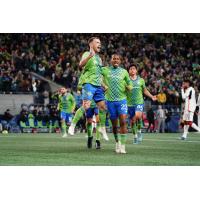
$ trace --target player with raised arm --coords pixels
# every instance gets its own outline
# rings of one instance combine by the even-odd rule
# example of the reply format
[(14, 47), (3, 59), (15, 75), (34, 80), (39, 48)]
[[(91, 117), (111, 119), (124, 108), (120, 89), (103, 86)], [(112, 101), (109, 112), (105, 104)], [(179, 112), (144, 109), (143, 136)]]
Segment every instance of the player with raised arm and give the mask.
[[(104, 91), (102, 87), (102, 75), (101, 71), (102, 65), (102, 61), (99, 55), (97, 54), (100, 52), (101, 48), (101, 43), (100, 39), (96, 37), (91, 37), (88, 42), (90, 50), (83, 53), (79, 66), (83, 71), (83, 75), (84, 77), (82, 81), (82, 96), (83, 104), (82, 109), (85, 111), (90, 108), (91, 103), (92, 99), (94, 100), (97, 105), (99, 109), (99, 112), (100, 122), (98, 122), (103, 124), (106, 118), (106, 107), (105, 102)], [(93, 135), (92, 137), (88, 137), (88, 141), (87, 144), (88, 148), (92, 148)]]
[(131, 121), (132, 133), (134, 134), (134, 138), (133, 143), (136, 144), (137, 144), (142, 141), (142, 135), (141, 131), (142, 123), (142, 115), (144, 108), (144, 102), (143, 93), (154, 101), (157, 100), (157, 97), (152, 95), (148, 90), (146, 87), (144, 79), (139, 76), (138, 75), (138, 67), (136, 63), (134, 63), (129, 66), (128, 70), (131, 81), (133, 85), (133, 89), (132, 90), (127, 92), (128, 112)]
[(191, 127), (196, 130), (200, 133), (200, 127), (199, 127), (193, 122), (193, 118), (196, 107), (196, 102), (195, 91), (193, 87), (191, 85), (191, 81), (187, 79), (183, 81), (181, 92), (182, 98), (185, 102), (184, 109), (183, 117), (184, 129), (184, 133), (182, 135), (181, 139), (184, 140), (187, 138), (188, 131), (189, 127)]
[[(132, 87), (130, 79), (128, 74), (126, 70), (121, 67), (120, 68), (121, 62), (121, 56), (117, 54), (113, 54), (111, 60), (111, 66), (102, 68), (102, 73), (104, 78), (105, 84), (109, 87), (106, 91), (105, 95), (107, 102), (107, 106), (110, 117), (112, 124), (113, 132), (116, 143), (115, 150), (116, 153), (120, 153), (125, 154), (126, 152), (125, 146), (126, 142), (127, 132), (126, 122), (127, 116), (127, 108), (126, 91), (126, 87), (127, 87), (132, 90)], [(119, 119), (120, 129), (120, 134), (118, 134), (118, 121)]]
[(74, 111), (76, 104), (75, 100), (72, 94), (66, 91), (68, 90), (64, 87), (60, 89), (60, 93), (58, 99), (58, 104), (57, 108), (60, 112), (61, 123), (61, 127), (63, 135), (63, 137), (67, 137), (67, 129), (71, 122), (72, 118), (72, 114)]

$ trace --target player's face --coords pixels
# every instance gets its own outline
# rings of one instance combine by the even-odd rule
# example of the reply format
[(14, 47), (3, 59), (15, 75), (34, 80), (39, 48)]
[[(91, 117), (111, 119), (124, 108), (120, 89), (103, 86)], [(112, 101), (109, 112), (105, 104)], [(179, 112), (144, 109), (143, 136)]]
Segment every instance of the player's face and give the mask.
[(61, 87), (60, 92), (62, 95), (66, 93), (66, 88), (62, 88)]
[(121, 64), (121, 60), (119, 55), (113, 55), (111, 59), (111, 62), (112, 66), (117, 67)]
[(101, 43), (99, 39), (95, 39), (91, 42), (91, 46), (95, 52), (99, 53), (101, 49)]
[(131, 66), (133, 67), (130, 67), (129, 71), (129, 75), (132, 76), (136, 75), (137, 74), (137, 70), (135, 66)]
[(182, 85), (183, 88), (186, 89), (190, 86), (189, 85), (187, 82), (183, 82)]

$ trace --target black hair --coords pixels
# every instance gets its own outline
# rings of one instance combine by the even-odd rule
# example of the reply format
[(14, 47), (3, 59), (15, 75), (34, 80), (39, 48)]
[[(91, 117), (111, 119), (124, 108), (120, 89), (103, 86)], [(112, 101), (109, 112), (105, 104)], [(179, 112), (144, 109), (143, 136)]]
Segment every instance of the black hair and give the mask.
[(132, 63), (128, 66), (128, 70), (129, 72), (130, 68), (134, 66), (138, 72), (139, 67), (137, 63)]

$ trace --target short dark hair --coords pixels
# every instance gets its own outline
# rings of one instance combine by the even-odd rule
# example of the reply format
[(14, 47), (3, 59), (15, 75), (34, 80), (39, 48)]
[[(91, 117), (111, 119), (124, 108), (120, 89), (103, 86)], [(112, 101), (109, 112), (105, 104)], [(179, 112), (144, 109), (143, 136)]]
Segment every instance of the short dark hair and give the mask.
[(89, 37), (88, 44), (89, 44), (95, 39), (100, 39), (97, 37), (91, 37), (90, 39)]
[(139, 67), (137, 63), (132, 63), (128, 66), (128, 70), (129, 72), (130, 68), (134, 66), (136, 69), (137, 71)]
[(122, 56), (118, 53), (114, 53), (111, 55), (111, 59), (113, 56), (119, 56), (120, 60), (122, 60)]
[(184, 79), (183, 82), (188, 83), (189, 83), (190, 87), (192, 84), (192, 83), (190, 79)]

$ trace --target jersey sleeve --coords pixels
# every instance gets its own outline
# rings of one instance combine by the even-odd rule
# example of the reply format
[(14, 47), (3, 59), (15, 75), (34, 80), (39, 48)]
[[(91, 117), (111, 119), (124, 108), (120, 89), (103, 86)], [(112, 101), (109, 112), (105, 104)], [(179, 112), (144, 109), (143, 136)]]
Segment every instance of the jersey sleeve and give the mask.
[(102, 75), (105, 76), (106, 76), (106, 75), (108, 72), (108, 67), (102, 67), (101, 70)]
[(85, 58), (89, 56), (89, 52), (87, 51), (88, 52), (84, 52), (81, 58), (81, 61), (85, 59)]
[(129, 76), (128, 72), (125, 70), (124, 74), (125, 72), (124, 80), (127, 86), (126, 86), (128, 90), (129, 90), (133, 89), (133, 85)]
[(142, 89), (143, 91), (146, 87), (146, 85), (144, 79), (142, 79), (142, 83), (141, 87), (142, 85)]

